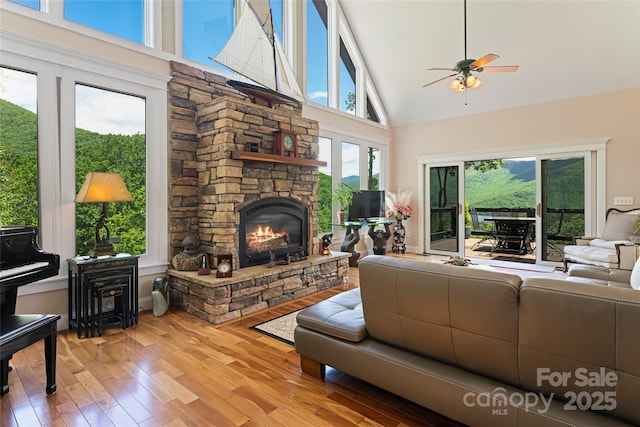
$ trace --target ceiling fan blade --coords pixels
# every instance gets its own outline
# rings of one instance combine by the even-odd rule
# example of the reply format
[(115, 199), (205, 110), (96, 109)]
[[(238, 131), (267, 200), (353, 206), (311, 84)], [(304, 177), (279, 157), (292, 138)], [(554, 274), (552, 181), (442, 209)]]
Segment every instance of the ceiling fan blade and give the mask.
[(454, 68), (428, 68), (427, 71), (434, 71), (432, 70), (441, 71), (459, 71), (458, 69)]
[(457, 72), (455, 73), (454, 73), (436, 80), (429, 83), (423, 85), (423, 87), (426, 87), (432, 85), (441, 81), (449, 78), (454, 76), (458, 74)]
[(469, 65), (469, 69), (473, 70), (477, 68), (481, 68), (486, 64), (495, 60), (499, 58), (499, 55), (493, 54), (490, 53), (476, 60)]
[(520, 67), (516, 65), (514, 66), (495, 66), (483, 67), (482, 70), (477, 70), (480, 71), (490, 73), (499, 73), (512, 72), (516, 72), (519, 68)]

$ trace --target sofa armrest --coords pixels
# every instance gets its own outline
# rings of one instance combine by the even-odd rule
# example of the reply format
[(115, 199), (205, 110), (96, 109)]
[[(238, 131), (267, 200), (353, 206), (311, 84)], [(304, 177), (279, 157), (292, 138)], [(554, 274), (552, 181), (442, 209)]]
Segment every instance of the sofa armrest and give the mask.
[(613, 286), (625, 288), (629, 287), (631, 272), (632, 271), (613, 268), (613, 269), (602, 267), (580, 264), (574, 264), (569, 269), (567, 275), (567, 280), (579, 282)]
[(595, 239), (595, 237), (583, 236), (581, 237), (574, 237), (574, 244), (580, 246), (587, 246), (589, 245), (591, 241)]
[(619, 262), (619, 268), (623, 270), (632, 270), (635, 264), (636, 260), (635, 254), (636, 250), (635, 245), (631, 244), (616, 244), (616, 251), (618, 256)]
[(596, 280), (606, 282), (610, 281), (609, 280), (610, 269), (606, 267), (593, 266), (584, 264), (573, 264), (568, 270), (567, 274), (568, 278), (577, 277)]

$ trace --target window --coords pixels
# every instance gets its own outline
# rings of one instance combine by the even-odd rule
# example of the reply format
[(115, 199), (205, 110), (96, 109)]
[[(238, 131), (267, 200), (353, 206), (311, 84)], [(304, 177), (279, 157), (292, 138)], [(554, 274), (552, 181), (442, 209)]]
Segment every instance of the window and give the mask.
[(37, 78), (35, 74), (2, 67), (0, 73), (0, 226), (25, 225), (39, 226), (38, 173), (38, 134), (37, 101)]
[(228, 70), (228, 68), (210, 59), (220, 52), (233, 32), (234, 26), (234, 0), (207, 1), (197, 0), (183, 0), (183, 56), (188, 59), (220, 69)]
[(385, 190), (386, 185), (385, 176), (387, 146), (385, 140), (366, 140), (333, 130), (321, 130), (321, 135), (318, 139), (319, 145), (319, 159), (327, 162), (327, 166), (319, 169), (319, 229), (318, 233), (333, 232), (335, 236), (340, 236), (345, 230), (341, 227), (331, 225), (337, 223), (337, 210), (340, 204), (332, 202), (332, 192), (341, 182), (356, 190)]
[(272, 0), (268, 3), (270, 3), (272, 14), (272, 22), (275, 33), (282, 44), (284, 32), (283, 34), (283, 0)]
[(367, 183), (366, 190), (380, 190), (381, 152), (380, 148), (367, 147)]
[[(86, 227), (90, 234), (94, 232), (97, 217), (93, 206), (87, 206), (91, 213), (90, 217), (76, 216), (75, 197), (88, 169), (121, 172), (135, 201), (110, 205), (108, 222), (112, 236), (119, 235), (124, 246), (115, 248), (140, 255), (140, 276), (164, 272), (168, 261), (167, 234), (154, 231), (168, 229), (166, 214), (167, 201), (167, 128), (166, 79), (153, 73), (129, 69), (103, 59), (95, 61), (83, 54), (50, 46), (40, 46), (10, 34), (3, 37), (3, 50), (1, 58), (2, 98), (7, 99), (16, 85), (29, 101), (17, 109), (26, 117), (25, 110), (37, 122), (36, 126), (31, 125), (29, 133), (37, 137), (37, 188), (30, 193), (38, 196), (40, 246), (42, 250), (59, 254), (62, 260), (83, 252), (82, 247), (76, 248), (75, 232)], [(28, 289), (27, 294), (66, 288), (66, 263), (62, 263), (58, 277)], [(20, 80), (7, 77), (12, 70), (19, 70)], [(2, 142), (0, 147), (4, 148), (8, 128), (2, 127)], [(37, 117), (30, 111), (37, 105)], [(5, 207), (2, 212), (4, 225)]]
[(327, 6), (324, 0), (308, 0), (307, 7), (307, 98), (312, 101), (324, 105), (328, 105), (328, 43), (327, 20)]
[(360, 146), (356, 144), (348, 142), (342, 142), (342, 161), (341, 165), (342, 167), (341, 182), (355, 189), (360, 189)]
[(373, 105), (369, 96), (367, 96), (367, 103), (366, 118), (371, 121), (379, 123), (380, 121), (375, 108)]
[[(145, 99), (138, 97), (84, 85), (76, 84), (76, 136), (75, 140), (76, 154), (76, 194), (81, 187), (87, 174), (91, 172), (117, 172), (121, 174), (127, 188), (134, 198), (133, 202), (108, 204), (108, 226), (112, 237), (119, 236), (122, 242), (113, 246), (118, 253), (142, 254), (146, 253), (146, 235), (145, 230), (146, 208), (146, 174)], [(88, 255), (95, 244), (94, 227), (99, 216), (100, 206), (90, 203), (86, 204), (76, 203), (76, 255)]]
[(40, 0), (10, 0), (11, 2), (16, 3), (29, 8), (36, 10), (40, 10)]
[(94, 0), (90, 1), (82, 0), (64, 0), (64, 19), (120, 37), (137, 43), (144, 44), (144, 30), (145, 26), (144, 11), (145, 4), (144, 0)]
[(318, 232), (321, 233), (331, 232), (332, 216), (332, 208), (333, 204), (332, 197), (332, 164), (331, 160), (332, 154), (332, 140), (324, 137), (318, 137), (319, 151), (318, 160), (327, 162), (327, 167), (319, 167), (319, 180), (318, 185), (319, 189), (318, 204)]
[(340, 46), (340, 110), (354, 114), (356, 111), (356, 72), (355, 67), (347, 50), (342, 40), (341, 39)]

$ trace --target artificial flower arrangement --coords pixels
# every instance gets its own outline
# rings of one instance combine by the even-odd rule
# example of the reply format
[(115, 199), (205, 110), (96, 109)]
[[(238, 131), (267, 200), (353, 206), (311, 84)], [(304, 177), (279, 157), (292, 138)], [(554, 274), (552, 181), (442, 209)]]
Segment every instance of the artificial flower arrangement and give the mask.
[(407, 220), (412, 215), (412, 209), (410, 205), (410, 202), (412, 194), (410, 190), (401, 190), (397, 193), (387, 192), (385, 197), (386, 207), (386, 217), (393, 218), (397, 221)]

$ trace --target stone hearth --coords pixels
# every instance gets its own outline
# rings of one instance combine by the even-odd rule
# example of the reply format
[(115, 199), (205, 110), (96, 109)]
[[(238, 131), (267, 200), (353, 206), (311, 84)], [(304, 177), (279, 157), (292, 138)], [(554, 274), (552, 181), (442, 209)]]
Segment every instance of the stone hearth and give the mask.
[(170, 300), (172, 306), (178, 307), (206, 321), (216, 324), (235, 319), (245, 315), (315, 293), (321, 290), (347, 283), (349, 267), (348, 260), (350, 253), (334, 252), (328, 256), (313, 255), (306, 260), (284, 265), (280, 265), (270, 268), (263, 265), (244, 268), (233, 272), (233, 278), (216, 278), (214, 274), (206, 276), (198, 276), (196, 272), (169, 270)]

